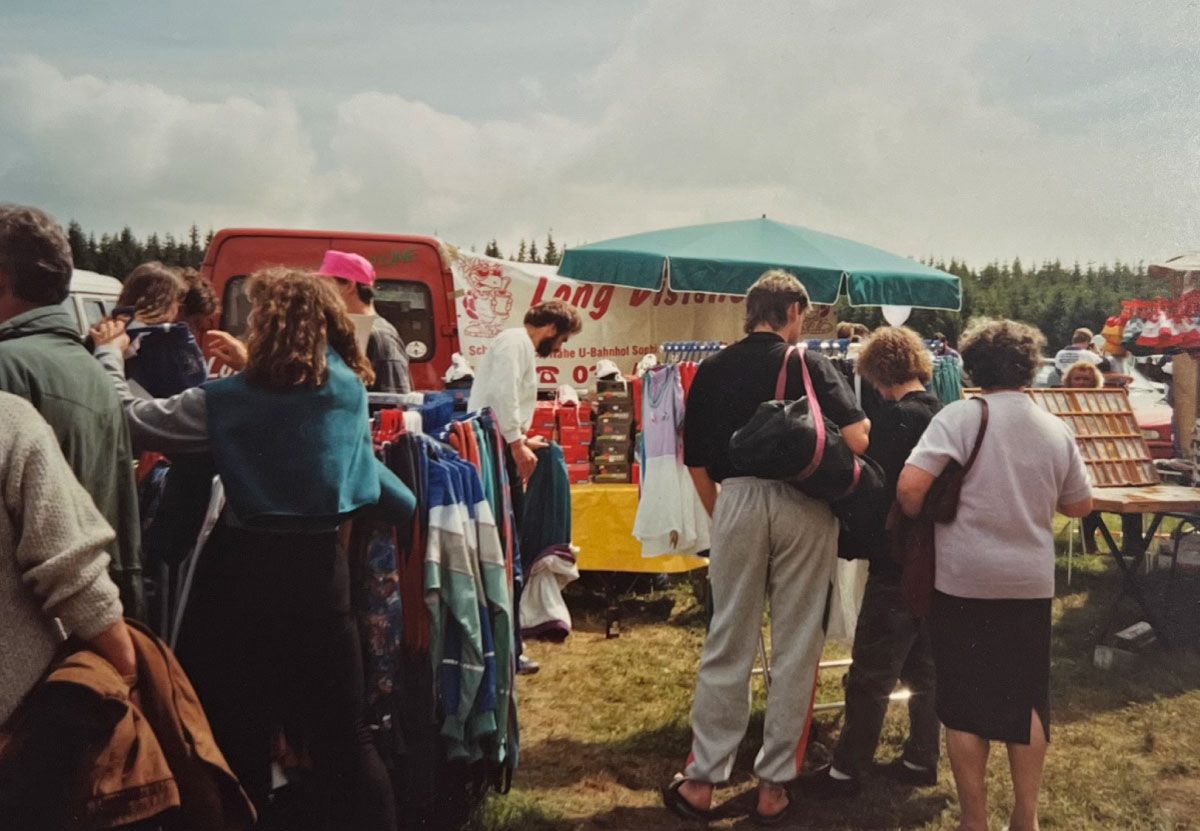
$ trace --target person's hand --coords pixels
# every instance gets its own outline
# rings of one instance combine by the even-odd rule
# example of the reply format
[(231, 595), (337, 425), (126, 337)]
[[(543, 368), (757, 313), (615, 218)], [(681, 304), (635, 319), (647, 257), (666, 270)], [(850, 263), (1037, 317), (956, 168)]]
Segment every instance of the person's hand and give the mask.
[(527, 447), (535, 452), (549, 447), (549, 442), (544, 436), (534, 436), (526, 439), (525, 444)]
[(211, 330), (205, 334), (205, 342), (206, 350), (236, 372), (244, 370), (248, 362), (248, 349), (244, 343), (229, 333), (219, 330)]
[(91, 328), (89, 333), (96, 348), (109, 345), (116, 347), (123, 354), (130, 344), (130, 339), (126, 331), (126, 321), (107, 317)]
[(132, 678), (137, 676), (136, 655), (128, 628), (123, 620), (119, 620), (114, 624), (90, 640), (89, 645), (106, 660), (125, 678)]
[(531, 478), (537, 465), (538, 461), (534, 450), (530, 448), (525, 440), (521, 439), (510, 445), (516, 464), (519, 476), (523, 483), (527, 484)]

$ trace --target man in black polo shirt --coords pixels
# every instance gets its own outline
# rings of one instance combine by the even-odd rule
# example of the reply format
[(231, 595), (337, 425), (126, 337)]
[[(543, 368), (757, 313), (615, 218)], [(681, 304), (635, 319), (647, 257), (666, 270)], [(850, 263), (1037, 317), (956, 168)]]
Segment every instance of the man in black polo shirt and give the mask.
[[(702, 501), (714, 520), (710, 569), (714, 614), (703, 652), (692, 713), (693, 745), (685, 774), (664, 791), (665, 803), (680, 815), (703, 819), (711, 805), (713, 786), (727, 780), (749, 720), (749, 686), (766, 597), (770, 596), (773, 657), (763, 745), (754, 769), (760, 780), (757, 812), (764, 821), (778, 816), (789, 806), (784, 784), (798, 777), (806, 749), (816, 671), (823, 646), (826, 613), (836, 558), (838, 525), (827, 504), (810, 498), (786, 482), (737, 476), (727, 451), (732, 434), (750, 420), (760, 403), (774, 399), (778, 377), (789, 345), (799, 341), (809, 300), (804, 286), (792, 275), (775, 269), (764, 274), (749, 291), (746, 302), (745, 338), (702, 363), (689, 395), (685, 420), (685, 460)], [(849, 446), (859, 454), (867, 449), (869, 424), (845, 379), (825, 357), (806, 351), (789, 360), (786, 398), (793, 401), (806, 395), (801, 360), (805, 361), (824, 415), (840, 427)]]

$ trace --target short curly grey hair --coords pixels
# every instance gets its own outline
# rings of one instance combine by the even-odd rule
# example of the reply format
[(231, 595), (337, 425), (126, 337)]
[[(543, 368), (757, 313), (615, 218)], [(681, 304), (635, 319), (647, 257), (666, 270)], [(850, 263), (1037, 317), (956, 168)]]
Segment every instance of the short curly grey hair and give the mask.
[(976, 384), (984, 389), (1020, 389), (1033, 384), (1046, 343), (1044, 335), (1033, 326), (1010, 320), (992, 320), (984, 319), (973, 322), (962, 336), (960, 350), (966, 370)]

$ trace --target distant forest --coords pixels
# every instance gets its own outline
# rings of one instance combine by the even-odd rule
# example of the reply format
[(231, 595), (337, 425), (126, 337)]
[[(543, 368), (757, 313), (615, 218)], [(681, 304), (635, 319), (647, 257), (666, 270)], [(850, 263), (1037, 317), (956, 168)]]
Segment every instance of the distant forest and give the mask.
[[(927, 336), (939, 331), (955, 339), (969, 319), (978, 316), (1015, 318), (1037, 326), (1045, 333), (1051, 350), (1068, 342), (1074, 329), (1084, 325), (1098, 332), (1108, 317), (1120, 312), (1122, 299), (1150, 299), (1167, 294), (1167, 287), (1149, 277), (1143, 264), (1066, 265), (1056, 260), (1027, 268), (1019, 259), (975, 269), (957, 260), (926, 260), (929, 264), (961, 277), (964, 295), (962, 313), (916, 309), (908, 324)], [(140, 240), (128, 227), (117, 233), (89, 234), (74, 220), (67, 229), (76, 267), (124, 278), (138, 263), (155, 259), (171, 265), (199, 267), (214, 233), (210, 230), (203, 236), (195, 225), (180, 239), (169, 233), (153, 233)], [(562, 249), (548, 232), (544, 244), (522, 239), (517, 250), (508, 253), (507, 259), (523, 262), (558, 264)], [(839, 319), (864, 323), (873, 327), (884, 323), (878, 308), (849, 308), (843, 299), (839, 306)], [(505, 257), (494, 238), (485, 245), (485, 255)]]

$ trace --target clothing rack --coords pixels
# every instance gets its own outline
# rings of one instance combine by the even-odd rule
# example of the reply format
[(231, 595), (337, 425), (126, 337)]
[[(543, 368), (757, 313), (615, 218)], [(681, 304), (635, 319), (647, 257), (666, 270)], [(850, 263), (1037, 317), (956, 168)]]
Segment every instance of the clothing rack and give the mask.
[(852, 342), (850, 339), (810, 339), (804, 342), (806, 348), (831, 357), (844, 356), (849, 352), (849, 348)]
[(698, 362), (709, 356), (717, 353), (724, 347), (720, 341), (683, 341), (679, 342), (664, 342), (659, 348), (664, 357), (664, 363)]
[(372, 412), (378, 409), (393, 408), (397, 409), (420, 408), (425, 402), (425, 395), (421, 393), (394, 393), (368, 392), (368, 407)]

